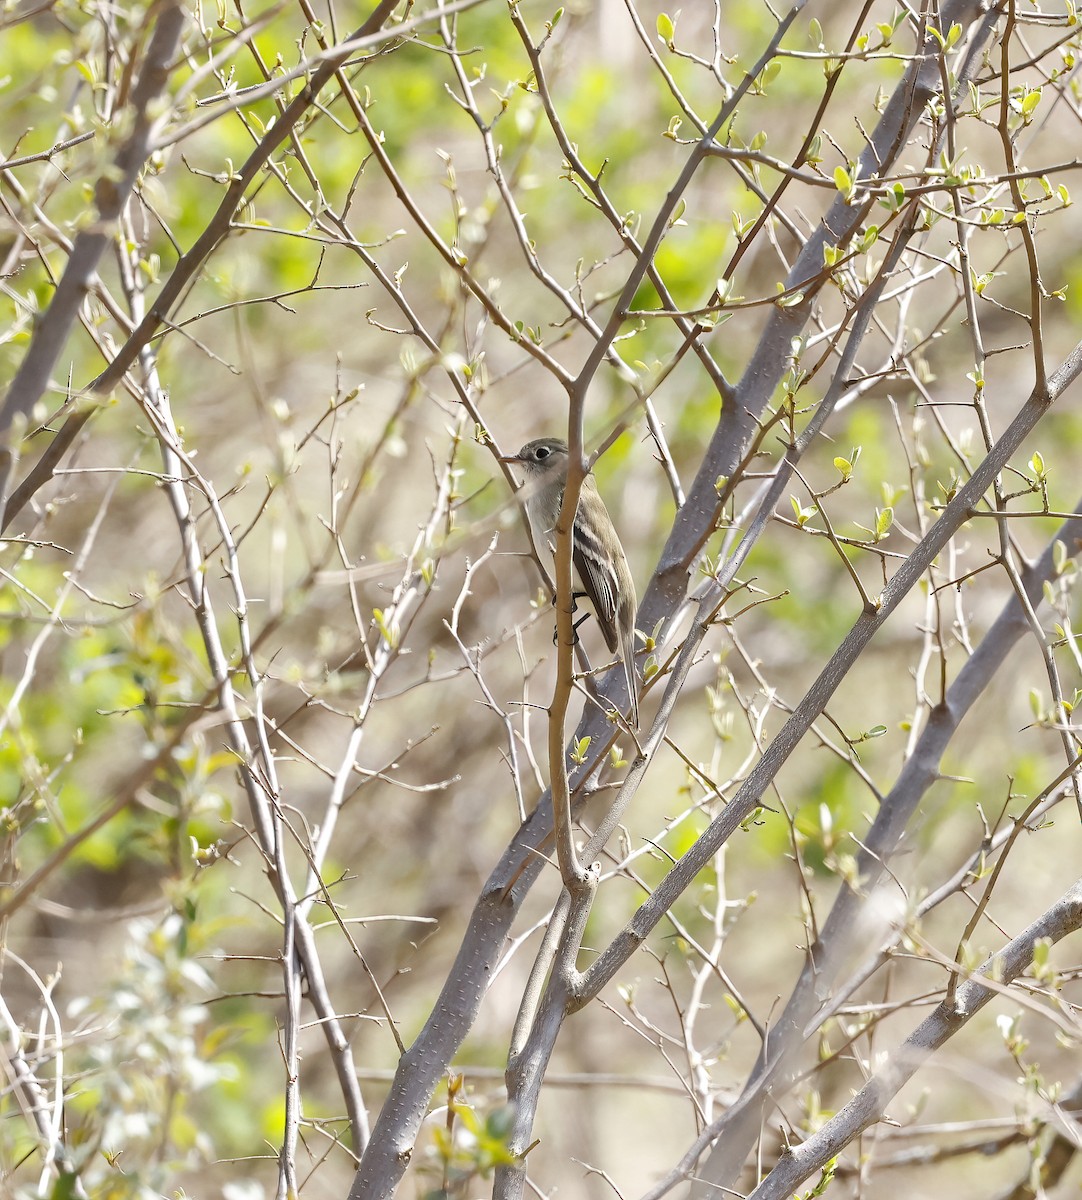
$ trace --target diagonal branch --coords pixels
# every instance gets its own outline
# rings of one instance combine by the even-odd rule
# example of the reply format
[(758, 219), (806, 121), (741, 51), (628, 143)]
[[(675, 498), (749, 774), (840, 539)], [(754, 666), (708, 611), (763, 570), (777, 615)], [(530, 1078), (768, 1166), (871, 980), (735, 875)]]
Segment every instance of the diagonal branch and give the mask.
[(853, 1099), (802, 1145), (787, 1150), (779, 1162), (747, 1200), (783, 1200), (816, 1171), (822, 1168), (858, 1135), (883, 1116), (889, 1102), (930, 1056), (968, 1023), (993, 997), (1000, 994), (1031, 965), (1037, 940), (1048, 939), (1054, 943), (1082, 927), (1082, 879), (1057, 902), (997, 954), (988, 959), (972, 977), (958, 987), (954, 1005), (941, 1004), (914, 1031)]
[[(672, 614), (674, 602), (683, 596), (690, 570), (714, 529), (718, 504), (715, 483), (719, 476), (733, 477), (761, 415), (786, 368), (792, 340), (800, 335), (810, 317), (814, 298), (828, 277), (822, 272), (825, 246), (843, 247), (865, 221), (872, 197), (850, 206), (840, 193), (811, 237), (806, 242), (784, 285), (786, 293), (804, 291), (804, 298), (798, 305), (776, 306), (736, 389), (734, 401), (726, 405), (684, 505), (679, 511), (653, 577), (640, 606), (639, 626), (648, 630)], [(909, 136), (939, 86), (939, 42), (928, 32), (919, 53), (912, 59), (873, 132), (855, 173), (858, 186), (888, 173), (906, 145)], [(958, 74), (961, 89), (982, 63), (981, 52), (1000, 6), (996, 4), (975, 32)], [(946, 30), (956, 23), (966, 27), (980, 15), (984, 7), (979, 0), (953, 0), (942, 7), (938, 26)]]
[(95, 222), (78, 234), (48, 310), (37, 327), (0, 409), (0, 525), (3, 521), (3, 506), (15, 451), (10, 444), (20, 419), (26, 419), (48, 386), (49, 377), (71, 331), (100, 261), (131, 193), (148, 152), (153, 125), (151, 117), (152, 103), (164, 89), (176, 54), (186, 13), (180, 4), (170, 0), (158, 16), (140, 76), (132, 92), (133, 126), (130, 134), (117, 153), (112, 166), (99, 177), (94, 190)]
[[(699, 1175), (715, 1182), (732, 1182), (739, 1174), (760, 1132), (763, 1107), (783, 1091), (800, 1071), (796, 1061), (801, 1046), (825, 1014), (816, 1011), (854, 947), (865, 946), (881, 936), (881, 924), (871, 929), (867, 918), (876, 908), (867, 902), (922, 798), (940, 777), (942, 757), (962, 721), (991, 684), (1007, 655), (1029, 627), (1017, 596), (1012, 596), (950, 687), (942, 703), (933, 712), (895, 784), (882, 803), (857, 860), (855, 876), (863, 881), (860, 891), (843, 886), (781, 1015), (776, 1021), (743, 1094), (698, 1137), (685, 1158), (679, 1175), (686, 1175), (694, 1161), (714, 1142), (715, 1149)], [(1078, 513), (1057, 530), (1040, 558), (1025, 575), (1026, 590), (1033, 599), (1040, 598), (1045, 581), (1054, 575), (1056, 542), (1077, 536), (1082, 517), (1082, 501)]]
[[(192, 246), (180, 258), (158, 296), (108, 366), (89, 384), (89, 392), (104, 394), (115, 388), (162, 326), (185, 289), (229, 231), (233, 217), (255, 177), (309, 109), (319, 92), (354, 51), (356, 41), (377, 32), (393, 12), (399, 0), (380, 0), (371, 14), (338, 52), (326, 58), (280, 115), (232, 179), (214, 214)], [(46, 387), (49, 374), (73, 323), (90, 277), (110, 235), (99, 227), (106, 219), (115, 224), (145, 158), (151, 130), (142, 101), (141, 119), (126, 149), (125, 165), (130, 174), (126, 189), (111, 183), (116, 192), (112, 209), (101, 209), (110, 196), (98, 200), (102, 220), (93, 230), (79, 236), (55, 297), (0, 411), (0, 430), (10, 433), (15, 413), (28, 414)], [(72, 413), (0, 516), (0, 529), (5, 527), (47, 481), (93, 410), (85, 408)], [(152, 80), (147, 69), (139, 83), (160, 81), (154, 96), (164, 83), (164, 69), (173, 56), (183, 17), (182, 8), (170, 8), (171, 21), (161, 18), (148, 54), (148, 68), (153, 61), (155, 42), (164, 41), (163, 26), (173, 39), (169, 47), (159, 46), (160, 63)], [(0, 448), (0, 501), (4, 495), (11, 462), (10, 452)]]
[(1049, 408), (1050, 404), (1082, 373), (1082, 343), (1078, 344), (1063, 366), (1048, 378), (1048, 395), (1031, 395), (1006, 431), (943, 512), (941, 516), (887, 584), (876, 608), (863, 612), (724, 811), (667, 874), (648, 901), (641, 906), (628, 925), (583, 975), (582, 996), (595, 995), (613, 976), (736, 829), (752, 813), (782, 765), (822, 711), (860, 654), (970, 515), (1001, 470)]
[[(350, 1192), (351, 1200), (390, 1196), (405, 1169), (430, 1098), (444, 1070), (475, 1021), (504, 939), (521, 903), (544, 862), (540, 852), (552, 832), (551, 796), (546, 793), (505, 852), (476, 904), (457, 957), (424, 1028), (402, 1059)], [(881, 611), (865, 613), (747, 783), (699, 845), (673, 869), (656, 898), (640, 910), (637, 924), (596, 961), (579, 983), (588, 991), (598, 989), (663, 915), (665, 910), (752, 809), (773, 775), (821, 711), (844, 673), (945, 543), (968, 517), (968, 505), (977, 503), (989, 483), (1043, 414), (1056, 391), (1030, 399), (991, 456), (941, 517), (924, 549), (890, 584)], [(648, 630), (671, 618), (683, 604), (691, 564), (715, 527), (717, 498), (713, 485), (719, 473), (732, 474), (720, 462), (740, 463), (748, 435), (786, 365), (789, 344), (810, 317), (808, 298), (797, 307), (776, 309), (732, 403), (727, 403), (689, 499), (678, 513), (674, 529), (642, 605), (637, 625)], [(864, 180), (890, 168), (939, 83), (938, 43), (929, 35), (888, 105), (864, 157), (859, 174)], [(822, 276), (823, 245), (843, 243), (860, 224), (862, 205), (849, 209), (840, 196), (792, 270), (789, 283), (795, 287)], [(605, 754), (613, 732), (604, 712), (590, 707), (573, 738), (591, 737), (591, 756), (572, 778), (572, 790), (588, 780)], [(953, 0), (942, 9), (942, 25), (971, 23), (981, 12), (980, 0)], [(977, 65), (992, 22), (985, 22), (973, 36), (960, 75), (964, 81)], [(603, 350), (587, 359), (573, 388), (581, 405), (582, 390), (603, 357)], [(1082, 347), (1055, 380), (1059, 391), (1082, 369)], [(621, 304), (618, 300), (602, 340), (616, 332)], [(581, 445), (581, 411), (568, 439)], [(644, 256), (657, 244), (647, 237)], [(645, 262), (636, 267), (640, 279)]]

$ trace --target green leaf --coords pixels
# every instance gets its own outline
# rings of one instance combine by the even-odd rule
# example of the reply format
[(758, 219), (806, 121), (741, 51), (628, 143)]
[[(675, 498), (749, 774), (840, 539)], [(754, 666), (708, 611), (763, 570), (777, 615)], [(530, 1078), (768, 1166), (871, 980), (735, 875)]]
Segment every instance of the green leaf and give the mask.
[(736, 998), (727, 992), (723, 998), (729, 1008), (735, 1019), (739, 1022), (746, 1020), (748, 1015), (742, 1004)]
[(835, 1175), (838, 1157), (834, 1157), (822, 1168), (819, 1180), (815, 1186), (808, 1194), (808, 1200), (815, 1200), (825, 1194), (833, 1181)]
[(1050, 953), (1052, 942), (1050, 937), (1040, 937), (1035, 940), (1033, 948), (1033, 975), (1039, 980), (1047, 980), (1052, 973), (1050, 966)]
[(802, 506), (800, 502), (795, 496), (791, 496), (790, 499), (798, 527), (803, 528), (811, 518), (819, 511), (815, 505), (806, 506)]
[(663, 42), (669, 49), (673, 49), (673, 42), (675, 31), (674, 22), (667, 13), (662, 12), (658, 14), (656, 22), (657, 33)]
[(397, 623), (392, 613), (390, 621), (381, 609), (373, 609), (373, 618), (383, 639), (391, 649), (396, 649), (399, 643), (400, 633)]
[(766, 87), (776, 79), (781, 70), (781, 60), (774, 59), (769, 62), (760, 75), (757, 84), (760, 92), (765, 92)]
[(580, 765), (584, 763), (592, 738), (589, 736), (585, 736), (577, 741), (574, 751), (570, 755), (573, 762)]

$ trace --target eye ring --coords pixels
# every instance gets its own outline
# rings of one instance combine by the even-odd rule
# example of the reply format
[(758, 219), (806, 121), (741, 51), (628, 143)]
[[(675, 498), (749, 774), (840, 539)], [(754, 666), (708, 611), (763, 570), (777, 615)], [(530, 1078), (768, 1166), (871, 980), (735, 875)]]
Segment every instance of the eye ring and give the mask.
[(549, 456), (550, 452), (549, 448), (544, 446), (536, 448), (535, 455), (535, 459), (542, 460)]

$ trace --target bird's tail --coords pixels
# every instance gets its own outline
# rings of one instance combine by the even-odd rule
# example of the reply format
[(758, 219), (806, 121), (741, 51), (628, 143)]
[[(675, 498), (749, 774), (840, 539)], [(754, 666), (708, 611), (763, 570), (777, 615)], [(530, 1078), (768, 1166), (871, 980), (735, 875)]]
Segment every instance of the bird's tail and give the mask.
[(636, 639), (633, 627), (629, 635), (625, 636), (621, 648), (621, 656), (630, 699), (629, 723), (637, 733), (639, 727), (639, 711), (637, 678), (635, 666), (635, 653)]

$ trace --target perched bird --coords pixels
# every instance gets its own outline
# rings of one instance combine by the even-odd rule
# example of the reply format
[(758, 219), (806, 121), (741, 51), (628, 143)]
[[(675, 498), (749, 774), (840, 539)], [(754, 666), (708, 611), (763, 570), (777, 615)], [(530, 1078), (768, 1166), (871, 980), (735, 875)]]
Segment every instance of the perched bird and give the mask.
[[(622, 545), (592, 476), (588, 474), (582, 483), (572, 537), (572, 559), (577, 591), (590, 600), (610, 653), (618, 654), (622, 661), (631, 701), (630, 722), (637, 730), (639, 722), (638, 695), (634, 663), (636, 600), (634, 584)], [(537, 552), (555, 556), (555, 527), (562, 504), (569, 459), (567, 443), (557, 438), (543, 438), (528, 442), (516, 455), (502, 456), (501, 461), (521, 466), (525, 476), (525, 508)]]

